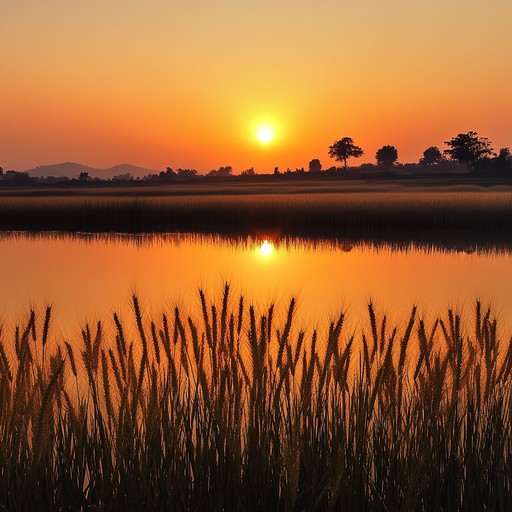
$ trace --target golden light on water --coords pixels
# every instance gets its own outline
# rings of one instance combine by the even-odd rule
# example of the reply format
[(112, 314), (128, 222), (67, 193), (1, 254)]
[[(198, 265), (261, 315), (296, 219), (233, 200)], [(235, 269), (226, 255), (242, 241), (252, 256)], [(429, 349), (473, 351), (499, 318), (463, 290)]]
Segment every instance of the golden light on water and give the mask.
[(273, 253), (274, 249), (274, 245), (270, 242), (268, 240), (264, 240), (261, 244), (259, 250), (260, 254), (265, 257), (268, 257)]

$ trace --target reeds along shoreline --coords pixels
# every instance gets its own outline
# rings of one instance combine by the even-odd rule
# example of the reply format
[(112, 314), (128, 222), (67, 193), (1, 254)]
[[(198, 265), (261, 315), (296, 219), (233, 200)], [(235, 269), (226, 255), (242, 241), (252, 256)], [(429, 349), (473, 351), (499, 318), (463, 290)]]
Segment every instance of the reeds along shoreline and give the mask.
[(135, 339), (129, 339), (126, 326), (114, 315), (114, 337), (105, 336), (102, 323), (84, 327), (80, 342), (66, 342), (51, 349), (51, 308), (40, 322), (32, 311), (26, 323), (18, 326), (10, 343), (2, 333), (0, 345), (0, 506), (8, 510), (205, 510), (258, 510), (511, 510), (512, 405), (511, 400), (512, 342), (499, 340), (497, 321), (477, 302), (473, 326), (465, 325), (453, 310), (427, 326), (413, 307), (407, 324), (394, 328), (369, 305), (364, 332), (354, 335), (345, 332), (343, 314), (333, 321), (325, 333), (300, 331), (295, 315), (295, 303), (292, 299), (285, 319), (278, 321), (273, 304), (260, 316), (241, 299), (231, 298), (228, 285), (217, 303), (210, 303), (200, 291), (201, 317), (197, 321), (178, 308), (153, 321), (143, 315), (137, 298), (133, 297)]
[(431, 194), (410, 192), (399, 194), (304, 194), (240, 196), (154, 197), (106, 197), (48, 198), (40, 197), (4, 198), (0, 203), (0, 230), (7, 230), (84, 232), (190, 232), (219, 234), (233, 236), (256, 235), (260, 233), (309, 238), (338, 239), (342, 238), (357, 242), (369, 241), (402, 244), (415, 243), (436, 247), (485, 246), (507, 249), (512, 243), (512, 195), (505, 193), (472, 193), (468, 192)]

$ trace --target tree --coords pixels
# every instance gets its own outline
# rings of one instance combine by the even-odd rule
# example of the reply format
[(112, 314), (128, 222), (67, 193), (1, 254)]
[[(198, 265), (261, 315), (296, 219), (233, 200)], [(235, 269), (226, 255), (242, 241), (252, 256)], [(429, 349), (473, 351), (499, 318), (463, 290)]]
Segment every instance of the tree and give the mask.
[(25, 184), (29, 183), (33, 181), (33, 178), (30, 177), (28, 172), (14, 171), (7, 171), (6, 176), (9, 176), (12, 181), (19, 184)]
[(253, 167), (247, 169), (243, 171), (242, 170), (241, 176), (255, 176), (256, 174)]
[(313, 159), (309, 162), (308, 170), (312, 173), (321, 172), (322, 170), (322, 165), (319, 159)]
[(79, 177), (78, 176), (79, 181), (85, 182), (90, 180), (91, 178), (88, 172), (82, 171), (84, 172), (80, 172)]
[(340, 140), (335, 141), (333, 145), (329, 147), (329, 156), (339, 161), (344, 163), (344, 167), (346, 171), (347, 165), (347, 159), (352, 157), (357, 158), (361, 157), (365, 153), (362, 149), (354, 144), (352, 138), (348, 137), (345, 137)]
[(176, 178), (177, 174), (171, 167), (166, 167), (166, 171), (161, 171), (158, 175), (159, 180), (165, 182), (170, 182), (174, 180)]
[(510, 172), (512, 169), (512, 156), (509, 148), (504, 147), (499, 149), (499, 153), (494, 158), (490, 159), (486, 157), (481, 161), (479, 163), (479, 169), (481, 164), (485, 164), (488, 159), (487, 168), (492, 171), (497, 172)]
[(464, 134), (460, 134), (445, 143), (450, 148), (443, 151), (451, 158), (451, 159), (466, 165), (469, 171), (473, 171), (480, 160), (493, 155), (493, 150), (490, 142), (487, 138), (478, 136), (476, 132), (470, 131)]
[(233, 170), (232, 166), (228, 165), (229, 166), (224, 166), (219, 168), (218, 171), (218, 176), (231, 176), (233, 172)]
[(423, 152), (423, 157), (420, 159), (419, 164), (429, 166), (438, 164), (445, 160), (444, 156), (440, 149), (436, 146), (432, 146), (428, 148)]
[(224, 177), (231, 176), (233, 171), (232, 166), (222, 166), (217, 170), (213, 169), (206, 175), (211, 176)]
[(512, 159), (512, 156), (509, 148), (505, 147), (501, 148), (500, 148), (499, 154), (496, 158), (501, 162), (506, 163), (510, 163)]
[(176, 172), (178, 177), (183, 180), (193, 179), (197, 177), (199, 175), (198, 174), (197, 170), (193, 169), (186, 169), (178, 168)]
[(161, 171), (159, 175), (160, 179), (163, 181), (169, 182), (174, 180), (176, 178), (177, 174), (171, 167), (166, 167), (166, 171)]
[(398, 152), (395, 147), (390, 145), (386, 145), (379, 149), (376, 153), (375, 157), (378, 165), (390, 169), (388, 168), (392, 167), (398, 158)]
[(125, 174), (120, 174), (113, 177), (112, 180), (113, 181), (121, 181), (125, 182), (129, 181), (133, 181), (133, 177), (131, 173), (123, 173)]

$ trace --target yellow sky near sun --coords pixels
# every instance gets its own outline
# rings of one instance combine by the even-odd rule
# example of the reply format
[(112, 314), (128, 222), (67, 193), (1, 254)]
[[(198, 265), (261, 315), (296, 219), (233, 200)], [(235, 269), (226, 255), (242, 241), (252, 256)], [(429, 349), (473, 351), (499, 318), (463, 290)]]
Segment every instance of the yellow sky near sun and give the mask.
[[(100, 167), (126, 162), (152, 167), (194, 167), (203, 172), (224, 165), (232, 165), (237, 172), (252, 166), (259, 172), (269, 172), (275, 167), (304, 167), (313, 158), (319, 158), (325, 167), (334, 164), (327, 156), (328, 146), (336, 139), (350, 135), (366, 152), (361, 161), (372, 161), (377, 147), (391, 143), (398, 148), (400, 161), (416, 161), (428, 145), (442, 145), (444, 140), (462, 131), (475, 130), (493, 140), (495, 148), (512, 145), (512, 99), (512, 69), (510, 65), (512, 4), (507, 0), (484, 2), (473, 0), (434, 1), (404, 0), (347, 2), (328, 0), (238, 2), (234, 0), (207, 1), (121, 0), (86, 2), (20, 0), (16, 2), (3, 2), (0, 23), (1, 73), (0, 82), (0, 166), (23, 169), (40, 164), (74, 161)], [(267, 144), (259, 143), (256, 132), (263, 125), (275, 130), (275, 137)]]

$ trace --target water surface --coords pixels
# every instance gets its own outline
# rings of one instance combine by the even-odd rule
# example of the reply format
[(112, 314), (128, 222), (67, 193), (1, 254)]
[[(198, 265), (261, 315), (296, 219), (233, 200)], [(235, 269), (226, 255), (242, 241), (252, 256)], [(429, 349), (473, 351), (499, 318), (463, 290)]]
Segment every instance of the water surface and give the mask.
[(296, 239), (276, 240), (261, 238), (235, 239), (194, 235), (61, 235), (53, 233), (28, 236), (22, 233), (5, 233), (0, 239), (0, 313), (5, 327), (10, 328), (33, 306), (40, 309), (51, 302), (54, 314), (53, 331), (56, 338), (75, 338), (86, 321), (105, 320), (109, 323), (113, 310), (126, 317), (130, 314), (130, 296), (136, 291), (148, 314), (160, 314), (163, 309), (179, 305), (188, 313), (198, 309), (197, 289), (202, 287), (210, 299), (220, 298), (224, 281), (230, 283), (235, 296), (241, 294), (258, 308), (268, 307), (271, 302), (278, 302), (283, 312), (292, 296), (298, 299), (300, 322), (309, 327), (321, 326), (342, 309), (347, 310), (350, 319), (356, 325), (364, 319), (367, 302), (372, 299), (380, 311), (399, 321), (408, 315), (414, 303), (428, 316), (442, 314), (450, 307), (471, 313), (476, 299), (492, 305), (502, 321), (508, 324), (512, 305), (512, 254), (505, 252), (487, 251), (444, 251), (407, 246), (395, 247), (384, 244), (377, 246), (369, 244), (352, 245), (343, 241), (324, 243)]

